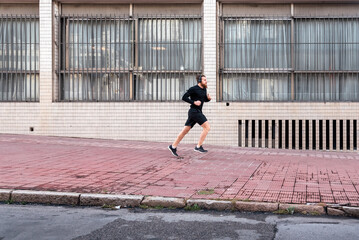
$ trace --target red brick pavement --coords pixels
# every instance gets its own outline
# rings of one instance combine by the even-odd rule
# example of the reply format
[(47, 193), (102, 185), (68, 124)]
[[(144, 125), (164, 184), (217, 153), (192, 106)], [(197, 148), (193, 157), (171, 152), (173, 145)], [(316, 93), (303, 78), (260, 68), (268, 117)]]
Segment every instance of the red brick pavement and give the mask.
[(271, 202), (294, 203), (314, 203), (318, 202), (348, 204), (352, 206), (359, 206), (359, 154), (343, 152), (324, 152), (266, 149), (255, 149), (232, 147), (206, 146), (210, 153), (202, 154), (193, 151), (193, 145), (180, 145), (178, 152), (185, 157), (180, 160), (173, 157), (167, 149), (167, 143), (89, 139), (0, 134), (0, 188), (7, 189), (47, 190), (54, 191), (101, 193), (133, 194), (208, 199), (235, 199)]

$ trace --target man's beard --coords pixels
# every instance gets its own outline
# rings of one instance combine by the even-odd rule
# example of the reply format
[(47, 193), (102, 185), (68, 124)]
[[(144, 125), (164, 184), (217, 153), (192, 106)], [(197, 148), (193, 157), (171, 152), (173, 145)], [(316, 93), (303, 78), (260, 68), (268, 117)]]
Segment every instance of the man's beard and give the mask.
[(207, 88), (207, 84), (201, 83), (201, 86), (205, 88)]

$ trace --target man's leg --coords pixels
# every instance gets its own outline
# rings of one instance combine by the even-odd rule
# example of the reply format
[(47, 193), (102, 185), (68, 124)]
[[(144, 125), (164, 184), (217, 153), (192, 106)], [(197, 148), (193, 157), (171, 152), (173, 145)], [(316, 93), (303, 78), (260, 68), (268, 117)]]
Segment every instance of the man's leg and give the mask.
[(210, 130), (210, 125), (208, 121), (206, 121), (206, 122), (201, 125), (201, 126), (203, 129), (202, 133), (201, 133), (199, 141), (197, 147), (198, 148), (202, 145), (207, 135)]
[(184, 126), (183, 130), (180, 132), (176, 139), (173, 143), (172, 146), (173, 148), (177, 148), (178, 145), (185, 135), (190, 131), (191, 127), (192, 126)]

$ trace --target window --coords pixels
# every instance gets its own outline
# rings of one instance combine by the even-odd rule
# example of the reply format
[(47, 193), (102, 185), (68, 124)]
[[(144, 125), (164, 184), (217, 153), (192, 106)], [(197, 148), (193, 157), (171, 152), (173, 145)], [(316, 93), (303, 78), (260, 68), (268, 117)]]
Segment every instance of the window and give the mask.
[(18, 16), (0, 15), (0, 101), (39, 101), (39, 22), (38, 17), (32, 16)]
[(296, 71), (295, 78), (295, 96), (296, 100), (312, 101), (358, 101), (359, 99), (359, 34), (359, 19), (351, 18), (297, 18), (295, 21), (295, 54), (296, 52), (295, 67)]
[(290, 77), (291, 64), (290, 39), (290, 21), (286, 19), (237, 18), (231, 17), (227, 17), (223, 19), (223, 42), (221, 48), (224, 52), (221, 62), (222, 98), (226, 101), (260, 101), (283, 100), (290, 100), (290, 95), (291, 84)]
[(221, 17), (221, 23), (223, 36), (220, 45), (221, 57), (220, 66), (221, 98), (225, 101), (359, 101), (359, 82), (359, 33), (359, 22), (357, 18), (278, 18), (269, 18)]
[(132, 69), (132, 46), (133, 20), (126, 18), (115, 17), (111, 18), (97, 17), (61, 17), (61, 37), (60, 41), (59, 67), (60, 95), (62, 100), (73, 101), (117, 101), (130, 99), (129, 90), (130, 69)]
[(140, 18), (138, 32), (138, 68), (136, 81), (135, 96), (137, 100), (163, 100), (167, 101), (176, 100), (180, 100), (182, 96), (187, 89), (195, 84), (195, 75), (201, 72), (202, 66), (202, 59), (201, 55), (202, 47), (201, 40), (202, 36), (201, 31), (201, 20), (199, 17), (193, 18), (180, 18), (172, 17), (170, 18)]
[(201, 72), (202, 64), (201, 19), (197, 17), (105, 17), (61, 16), (59, 24), (61, 28), (59, 55), (59, 81), (60, 85), (59, 92), (60, 99), (66, 101), (129, 101), (133, 100), (146, 101), (173, 101), (180, 100), (186, 89), (195, 84), (195, 75)]

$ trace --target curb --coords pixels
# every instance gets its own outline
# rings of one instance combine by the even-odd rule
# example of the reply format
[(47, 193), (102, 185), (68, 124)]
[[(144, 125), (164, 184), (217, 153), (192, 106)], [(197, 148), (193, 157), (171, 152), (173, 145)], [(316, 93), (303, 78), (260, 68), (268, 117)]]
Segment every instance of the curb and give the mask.
[(136, 207), (140, 206), (140, 204), (144, 197), (139, 195), (119, 195), (97, 194), (80, 194), (79, 205), (82, 206), (100, 206), (107, 205), (111, 206), (132, 207)]
[(189, 207), (193, 207), (197, 205), (198, 207), (202, 209), (215, 210), (223, 211), (224, 210), (232, 210), (233, 208), (233, 204), (231, 201), (215, 200), (208, 200), (196, 199), (194, 200), (190, 199), (188, 200), (187, 201), (187, 206)]
[(223, 211), (224, 210), (235, 210), (247, 212), (268, 212), (284, 214), (291, 214), (295, 213), (317, 215), (342, 216), (347, 216), (359, 218), (359, 207), (337, 206), (322, 204), (288, 204), (264, 202), (251, 202), (235, 200), (230, 201), (222, 200), (192, 199), (165, 197), (134, 195), (121, 195), (99, 194), (77, 193), (42, 191), (0, 189), (0, 202), (51, 204), (59, 205), (88, 206), (107, 206), (136, 207), (145, 206), (150, 207), (183, 208), (193, 210), (203, 209)]
[(325, 209), (323, 206), (315, 205), (310, 205), (292, 204), (279, 204), (279, 210), (286, 210), (293, 211), (293, 213), (309, 214), (314, 215), (325, 215), (326, 213)]
[(35, 203), (48, 204), (71, 205), (78, 205), (79, 201), (80, 194), (76, 193), (61, 192), (41, 191), (16, 190), (14, 190), (13, 192), (12, 190), (10, 201), (14, 202), (27, 203)]
[(331, 216), (345, 216), (346, 214), (344, 211), (339, 209), (328, 207), (327, 210), (327, 214)]
[(141, 204), (149, 207), (157, 207), (159, 206), (169, 208), (171, 207), (176, 208), (184, 208), (186, 205), (186, 203), (185, 199), (179, 198), (160, 197), (148, 196), (149, 197), (145, 197)]
[(279, 204), (277, 203), (256, 202), (245, 202), (237, 201), (235, 204), (236, 209), (241, 211), (258, 212), (273, 212), (278, 210), (278, 208)]
[(2, 189), (0, 189), (0, 202), (3, 202), (10, 201), (11, 197), (11, 194), (12, 190)]
[(355, 217), (359, 217), (359, 207), (343, 207), (344, 212), (348, 214), (350, 216)]

